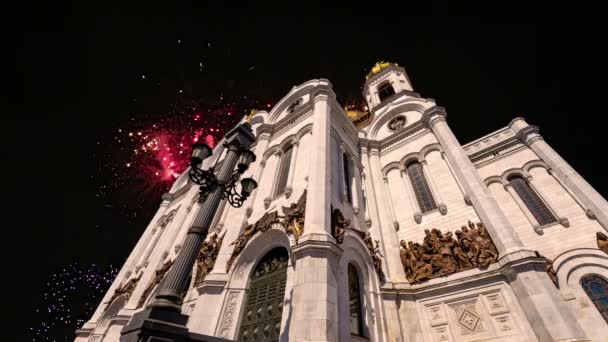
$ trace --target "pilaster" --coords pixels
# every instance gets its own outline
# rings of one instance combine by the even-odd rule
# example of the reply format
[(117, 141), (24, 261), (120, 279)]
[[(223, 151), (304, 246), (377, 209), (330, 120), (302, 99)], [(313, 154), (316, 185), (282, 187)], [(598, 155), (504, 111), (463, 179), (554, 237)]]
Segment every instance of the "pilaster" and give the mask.
[(555, 174), (575, 195), (579, 199), (585, 204), (592, 214), (586, 213), (591, 217), (595, 217), (600, 224), (608, 231), (608, 202), (549, 145), (539, 133), (538, 127), (529, 125), (523, 118), (515, 118), (509, 125), (518, 138), (540, 157), (546, 163), (551, 167), (551, 172)]

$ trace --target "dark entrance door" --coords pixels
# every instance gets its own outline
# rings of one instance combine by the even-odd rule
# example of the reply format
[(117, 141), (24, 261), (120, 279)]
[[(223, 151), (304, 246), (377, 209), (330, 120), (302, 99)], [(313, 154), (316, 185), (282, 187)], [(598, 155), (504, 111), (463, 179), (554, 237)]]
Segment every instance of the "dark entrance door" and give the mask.
[(241, 328), (239, 334), (239, 341), (248, 342), (263, 342), (278, 341), (280, 332), (283, 304), (287, 273), (288, 255), (287, 251), (283, 248), (275, 248), (269, 252), (263, 257), (255, 268), (251, 277), (248, 298), (241, 324)]

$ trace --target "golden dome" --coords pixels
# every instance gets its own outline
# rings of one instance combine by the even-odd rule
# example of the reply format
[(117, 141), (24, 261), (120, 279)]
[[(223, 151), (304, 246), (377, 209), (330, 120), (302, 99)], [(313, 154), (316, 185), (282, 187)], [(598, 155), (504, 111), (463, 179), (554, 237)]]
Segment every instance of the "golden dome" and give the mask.
[(398, 66), (398, 64), (396, 63), (392, 63), (384, 61), (380, 61), (375, 64), (371, 69), (369, 73), (367, 74), (366, 79), (368, 79), (374, 75), (378, 74), (379, 73), (383, 70), (391, 66), (392, 65)]
[(347, 116), (351, 119), (355, 119), (359, 117), (361, 114), (361, 112), (354, 110), (347, 110), (346, 112)]

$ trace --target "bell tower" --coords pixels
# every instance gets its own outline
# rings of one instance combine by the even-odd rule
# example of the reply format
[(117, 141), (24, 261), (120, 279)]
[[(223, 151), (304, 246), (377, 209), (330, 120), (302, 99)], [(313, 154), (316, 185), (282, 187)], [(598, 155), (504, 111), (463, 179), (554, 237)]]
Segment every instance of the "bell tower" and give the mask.
[(412, 86), (404, 68), (395, 63), (381, 61), (375, 64), (367, 75), (363, 90), (363, 95), (367, 102), (370, 111), (376, 107), (390, 100), (395, 98), (397, 94), (412, 94), (413, 90)]

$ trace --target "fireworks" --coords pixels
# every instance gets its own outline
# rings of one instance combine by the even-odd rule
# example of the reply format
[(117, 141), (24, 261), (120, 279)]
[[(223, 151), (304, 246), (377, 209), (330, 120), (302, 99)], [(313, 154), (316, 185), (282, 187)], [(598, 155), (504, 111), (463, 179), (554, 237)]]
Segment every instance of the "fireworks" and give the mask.
[(128, 189), (133, 192), (157, 199), (163, 192), (167, 191), (173, 182), (189, 166), (192, 144), (202, 139), (212, 147), (257, 103), (255, 101), (226, 103), (221, 100), (211, 105), (190, 99), (186, 101), (184, 96), (179, 96), (179, 100), (172, 111), (154, 119), (132, 120), (128, 126), (117, 128), (111, 142), (99, 144), (107, 151), (99, 156), (99, 178), (108, 180), (98, 185), (98, 197), (103, 198), (111, 191)]
[(62, 341), (72, 341), (75, 330), (81, 327), (90, 317), (118, 273), (118, 269), (111, 265), (106, 270), (101, 270), (94, 264), (86, 266), (82, 266), (77, 263), (72, 263), (52, 275), (46, 282), (42, 304), (35, 310), (39, 323), (34, 327), (30, 328), (30, 333), (33, 341), (58, 341), (57, 336), (63, 336)]

